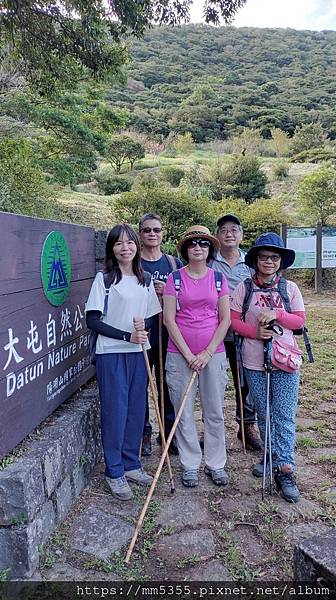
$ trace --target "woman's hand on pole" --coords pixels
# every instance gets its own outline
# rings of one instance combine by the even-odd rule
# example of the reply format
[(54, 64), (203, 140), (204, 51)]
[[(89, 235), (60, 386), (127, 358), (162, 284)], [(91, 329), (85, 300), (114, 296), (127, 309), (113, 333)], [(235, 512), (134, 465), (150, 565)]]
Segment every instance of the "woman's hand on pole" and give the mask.
[(133, 319), (133, 323), (135, 331), (141, 331), (145, 329), (145, 321), (143, 317), (134, 317)]
[(256, 335), (256, 339), (263, 340), (269, 340), (273, 337), (272, 332), (263, 325), (262, 326), (259, 322), (257, 325)]
[(272, 321), (276, 320), (276, 311), (271, 309), (269, 310), (265, 310), (260, 312), (257, 316), (257, 322), (261, 325), (266, 325)]
[(197, 372), (198, 373), (207, 365), (211, 357), (210, 353), (206, 350), (204, 350), (193, 357), (193, 359), (188, 363), (191, 369)]
[(148, 340), (148, 331), (147, 333), (144, 329), (143, 331), (136, 331), (132, 332), (130, 339), (130, 342), (136, 344), (145, 344)]
[(165, 288), (165, 283), (162, 281), (158, 280), (154, 280), (154, 287), (157, 294), (157, 295), (162, 296), (164, 292)]
[(148, 338), (148, 333), (145, 329), (145, 322), (143, 317), (134, 317), (133, 319), (133, 323), (135, 330), (131, 335), (130, 341), (133, 343), (138, 344), (144, 344), (147, 342)]

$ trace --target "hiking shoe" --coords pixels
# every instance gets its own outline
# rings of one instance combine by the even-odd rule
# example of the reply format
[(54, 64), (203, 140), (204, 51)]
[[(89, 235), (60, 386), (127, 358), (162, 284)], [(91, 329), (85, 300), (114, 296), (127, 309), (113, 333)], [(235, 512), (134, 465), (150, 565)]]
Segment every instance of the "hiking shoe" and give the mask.
[(282, 495), (287, 502), (295, 503), (299, 501), (300, 495), (298, 488), (295, 482), (295, 478), (293, 473), (285, 473), (278, 469), (274, 475), (274, 479), (278, 490), (281, 491)]
[(184, 470), (182, 476), (182, 482), (184, 486), (189, 487), (197, 487), (199, 483), (198, 475), (198, 471), (196, 470)]
[(144, 471), (143, 467), (140, 467), (142, 468), (125, 471), (125, 478), (132, 482), (142, 486), (150, 486), (153, 480), (153, 477)]
[[(256, 477), (261, 478), (259, 477), (263, 477), (263, 471), (264, 457), (262, 457), (260, 461), (256, 464), (254, 466), (252, 470), (252, 474)], [(266, 465), (266, 475), (269, 475), (269, 455), (267, 452)], [(272, 463), (274, 464), (277, 458), (276, 454), (272, 452)], [(273, 469), (274, 471), (274, 466)]]
[(143, 437), (142, 441), (141, 454), (143, 456), (150, 456), (152, 452), (151, 435), (152, 434), (145, 434)]
[(127, 482), (125, 476), (117, 478), (111, 478), (105, 475), (105, 480), (111, 492), (114, 497), (120, 500), (126, 501), (132, 499), (133, 495), (132, 491)]
[[(257, 427), (254, 423), (244, 423), (245, 444), (247, 449), (254, 450), (262, 450), (262, 444), (260, 436)], [(241, 424), (237, 434), (237, 438), (242, 441), (242, 435)]]
[(224, 468), (216, 469), (210, 469), (209, 467), (205, 466), (204, 471), (206, 475), (210, 476), (213, 482), (217, 485), (227, 485), (229, 481), (229, 478)]
[[(173, 455), (178, 455), (178, 449), (175, 436), (173, 436), (168, 452)], [(156, 439), (156, 440), (159, 445), (162, 446), (162, 441), (161, 436), (159, 433)], [(168, 437), (170, 432), (166, 432), (165, 436), (167, 441), (167, 439)]]

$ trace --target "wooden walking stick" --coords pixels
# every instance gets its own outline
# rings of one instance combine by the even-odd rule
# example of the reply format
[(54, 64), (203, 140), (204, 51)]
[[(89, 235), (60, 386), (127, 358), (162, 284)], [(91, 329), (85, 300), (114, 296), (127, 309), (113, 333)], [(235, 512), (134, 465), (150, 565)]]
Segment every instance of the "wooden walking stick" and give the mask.
[[(148, 376), (153, 397), (153, 402), (154, 404), (160, 432), (162, 440), (162, 445), (165, 442), (163, 425), (161, 419), (158, 403), (155, 396), (155, 388), (150, 366), (147, 351), (143, 344), (142, 348), (147, 370)], [(175, 487), (171, 465), (169, 456), (167, 453), (166, 460), (168, 471), (171, 487), (171, 493), (175, 493)]]
[(192, 375), (181, 401), (180, 407), (162, 453), (161, 458), (148, 493), (146, 499), (144, 506), (141, 513), (132, 539), (126, 555), (125, 562), (128, 563), (132, 554), (134, 546), (142, 526), (143, 522), (148, 506), (153, 494), (162, 469), (163, 464), (167, 454), (172, 439), (180, 419), (183, 412), (186, 401), (191, 388), (197, 376), (196, 370)]

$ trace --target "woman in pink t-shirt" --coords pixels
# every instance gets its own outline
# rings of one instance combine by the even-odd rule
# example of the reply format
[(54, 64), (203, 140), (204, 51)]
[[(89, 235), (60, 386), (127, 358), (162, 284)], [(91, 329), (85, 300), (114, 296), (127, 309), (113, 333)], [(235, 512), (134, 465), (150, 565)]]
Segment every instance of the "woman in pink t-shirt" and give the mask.
[[(295, 251), (285, 248), (282, 238), (275, 233), (271, 232), (260, 235), (245, 257), (246, 264), (256, 270), (252, 282), (252, 290), (251, 299), (245, 315), (242, 317), (245, 294), (245, 282), (240, 283), (234, 291), (231, 306), (232, 329), (243, 337), (242, 350), (242, 359), (250, 393), (253, 397), (258, 415), (258, 423), (262, 439), (265, 439), (266, 409), (266, 375), (264, 367), (264, 343), (272, 338), (287, 346), (296, 347), (293, 331), (304, 327), (305, 313), (302, 296), (298, 287), (294, 282), (287, 281), (286, 286), (291, 312), (287, 312), (278, 287), (281, 269), (285, 269), (292, 265), (295, 259)], [(295, 419), (298, 396), (300, 376), (299, 369), (289, 372), (273, 365), (271, 377), (270, 417), (271, 421), (272, 463), (275, 470), (275, 481), (283, 496), (288, 502), (298, 502), (299, 492), (293, 475), (295, 470), (294, 452), (295, 444)], [(283, 335), (272, 333), (266, 326), (274, 321), (282, 327)], [(263, 460), (253, 467), (253, 474), (257, 477), (263, 476)]]
[[(228, 477), (224, 469), (226, 461), (226, 451), (224, 429), (223, 404), (224, 394), (227, 381), (225, 348), (223, 341), (230, 323), (229, 290), (225, 276), (221, 274), (217, 283), (214, 271), (207, 266), (219, 246), (218, 241), (205, 226), (198, 226), (189, 227), (176, 247), (188, 265), (178, 271), (178, 283), (173, 274), (169, 275), (164, 293), (164, 321), (169, 333), (166, 367), (166, 378), (172, 403), (177, 414), (183, 394), (193, 371), (198, 372), (198, 383), (204, 423), (204, 441), (205, 471), (216, 485), (227, 485)], [(198, 474), (202, 456), (195, 423), (194, 408), (197, 386), (196, 380), (187, 401), (176, 432), (176, 436), (180, 460), (183, 468), (182, 481), (185, 486), (194, 487), (198, 485)]]

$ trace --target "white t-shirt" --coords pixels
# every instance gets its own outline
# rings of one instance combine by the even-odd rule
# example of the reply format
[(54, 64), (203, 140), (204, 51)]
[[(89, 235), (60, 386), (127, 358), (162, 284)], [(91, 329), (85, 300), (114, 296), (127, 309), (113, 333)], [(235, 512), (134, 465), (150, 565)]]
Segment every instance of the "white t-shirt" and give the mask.
[[(123, 276), (120, 282), (116, 285), (111, 285), (109, 294), (107, 315), (103, 319), (104, 322), (116, 328), (129, 332), (134, 332), (133, 317), (139, 317), (148, 318), (158, 313), (162, 310), (153, 285), (152, 280), (149, 287), (145, 286), (139, 285), (137, 277), (135, 276)], [(115, 353), (143, 352), (141, 345), (100, 335), (98, 335), (96, 350), (96, 354)], [(103, 313), (105, 294), (105, 287), (103, 273), (99, 272), (94, 279), (87, 302), (85, 307), (85, 311), (99, 311)], [(149, 342), (146, 342), (146, 349), (150, 348)]]

